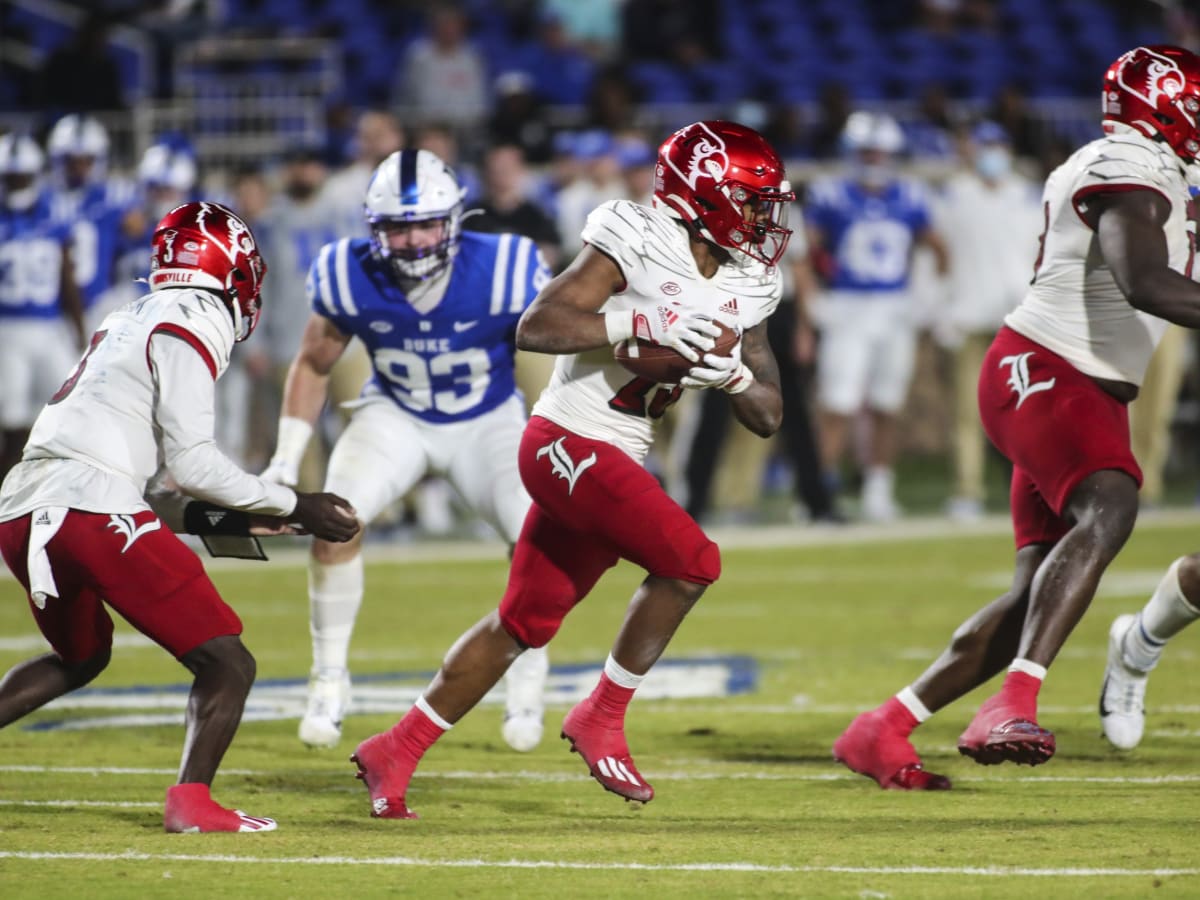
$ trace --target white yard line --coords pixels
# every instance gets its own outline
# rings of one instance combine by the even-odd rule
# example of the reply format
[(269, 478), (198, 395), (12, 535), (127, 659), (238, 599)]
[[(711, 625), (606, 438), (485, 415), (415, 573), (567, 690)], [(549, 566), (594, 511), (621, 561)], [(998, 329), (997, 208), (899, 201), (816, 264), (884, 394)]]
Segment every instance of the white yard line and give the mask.
[(773, 865), (739, 861), (662, 864), (630, 862), (577, 862), (558, 860), (429, 859), (399, 856), (385, 857), (261, 857), (224, 854), (158, 854), (129, 851), (118, 853), (0, 851), (0, 859), (114, 862), (141, 861), (159, 863), (165, 862), (236, 863), (280, 865), (315, 865), (495, 869), (539, 869), (670, 872), (740, 872), (774, 874), (929, 875), (996, 877), (1175, 877), (1200, 875), (1200, 868), (1076, 868), (909, 866), (811, 866)]
[(40, 807), (71, 808), (89, 807), (94, 808), (161, 808), (163, 804), (159, 802), (143, 801), (108, 801), (67, 799), (63, 800), (18, 800), (0, 799), (0, 806)]
[[(1200, 773), (1182, 773), (1154, 776), (968, 776), (955, 778), (959, 783), (1063, 783), (1133, 785), (1170, 785), (1200, 783)], [(843, 771), (824, 773), (744, 771), (673, 771), (649, 772), (648, 778), (665, 781), (702, 781), (725, 780), (824, 782), (850, 780), (860, 780), (863, 776)], [(419, 779), (443, 780), (514, 781), (549, 783), (585, 781), (590, 777), (585, 772), (519, 771), (432, 770), (416, 772), (415, 777)], [(20, 765), (2, 765), (0, 773), (45, 774), (132, 775), (176, 775), (178, 770), (165, 768), (67, 767)], [(254, 777), (276, 777), (287, 774), (299, 776), (328, 776), (337, 772), (328, 769), (284, 770), (221, 769), (221, 774)], [(718, 760), (697, 760), (694, 765), (721, 766)]]

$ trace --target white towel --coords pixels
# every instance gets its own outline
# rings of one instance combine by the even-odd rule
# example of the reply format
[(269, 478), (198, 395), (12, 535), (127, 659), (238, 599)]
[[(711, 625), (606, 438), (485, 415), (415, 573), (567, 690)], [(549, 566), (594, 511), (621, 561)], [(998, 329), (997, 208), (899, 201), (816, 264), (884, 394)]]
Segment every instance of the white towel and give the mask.
[(39, 609), (44, 609), (48, 598), (58, 598), (58, 591), (45, 547), (59, 530), (69, 509), (65, 507), (44, 507), (32, 511), (29, 545), (27, 556), (27, 564), (32, 600)]

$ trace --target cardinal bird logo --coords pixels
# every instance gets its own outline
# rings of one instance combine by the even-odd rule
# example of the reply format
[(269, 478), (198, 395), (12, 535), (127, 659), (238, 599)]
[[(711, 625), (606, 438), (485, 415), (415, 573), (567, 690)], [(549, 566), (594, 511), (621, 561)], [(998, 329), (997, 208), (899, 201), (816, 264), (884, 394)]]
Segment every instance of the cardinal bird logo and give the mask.
[(703, 123), (698, 123), (704, 134), (693, 140), (690, 146), (686, 166), (687, 171), (681, 171), (672, 161), (667, 162), (678, 176), (684, 180), (693, 191), (701, 178), (710, 178), (717, 183), (722, 181), (729, 166), (729, 160), (724, 140), (712, 131)]

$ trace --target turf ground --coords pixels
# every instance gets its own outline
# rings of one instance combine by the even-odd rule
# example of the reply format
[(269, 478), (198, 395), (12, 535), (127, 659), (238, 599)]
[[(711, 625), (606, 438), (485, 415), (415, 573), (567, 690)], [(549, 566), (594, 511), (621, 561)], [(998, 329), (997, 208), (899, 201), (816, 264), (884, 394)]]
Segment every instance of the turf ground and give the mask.
[[(358, 740), (391, 724), (405, 705), (348, 719), (343, 748), (310, 752), (295, 739), (295, 718), (278, 719), (261, 703), (261, 719), (244, 723), (213, 790), (217, 800), (281, 821), (278, 832), (261, 835), (166, 836), (161, 830), (161, 799), (178, 763), (181, 729), (170, 725), (73, 728), (107, 716), (176, 716), (184, 670), (121, 624), (114, 661), (86, 705), (44, 710), (0, 733), (0, 888), (3, 897), (369, 897), (393, 892), (422, 896), (831, 896), (835, 897), (1198, 896), (1195, 825), (1200, 792), (1200, 709), (1194, 694), (1197, 635), (1181, 636), (1153, 677), (1147, 739), (1137, 751), (1119, 754), (1101, 741), (1095, 709), (1109, 623), (1116, 613), (1137, 609), (1171, 559), (1200, 545), (1200, 519), (1187, 515), (1145, 520), (1107, 577), (1094, 606), (1065, 649), (1043, 690), (1041, 720), (1058, 733), (1059, 755), (1043, 768), (980, 767), (956, 754), (954, 742), (982, 698), (982, 691), (948, 708), (915, 734), (928, 766), (955, 779), (953, 792), (923, 796), (887, 792), (831, 763), (829, 745), (857, 710), (875, 704), (916, 676), (964, 616), (1003, 589), (1012, 555), (1003, 522), (954, 531), (913, 522), (885, 536), (850, 528), (827, 535), (786, 529), (732, 533), (723, 541), (725, 574), (686, 622), (669, 650), (670, 659), (742, 658), (733, 696), (634, 701), (627, 729), (636, 759), (659, 793), (651, 805), (636, 808), (601, 790), (556, 736), (565, 703), (550, 708), (546, 740), (530, 755), (513, 754), (500, 741), (497, 706), (476, 709), (429, 754), (408, 795), (420, 821), (374, 821), (346, 756)], [(353, 650), (356, 675), (429, 671), (459, 632), (494, 604), (505, 578), (504, 556), (494, 544), (456, 549), (430, 545), (373, 562)], [(309, 661), (304, 572), (299, 554), (285, 551), (270, 563), (214, 568), (214, 580), (246, 620), (246, 641), (258, 658), (260, 684), (299, 697)], [(603, 660), (639, 573), (625, 566), (611, 573), (568, 621), (550, 650), (556, 667)], [(0, 580), (0, 668), (25, 658), (39, 647), (15, 583)], [(385, 691), (368, 708), (388, 709)]]

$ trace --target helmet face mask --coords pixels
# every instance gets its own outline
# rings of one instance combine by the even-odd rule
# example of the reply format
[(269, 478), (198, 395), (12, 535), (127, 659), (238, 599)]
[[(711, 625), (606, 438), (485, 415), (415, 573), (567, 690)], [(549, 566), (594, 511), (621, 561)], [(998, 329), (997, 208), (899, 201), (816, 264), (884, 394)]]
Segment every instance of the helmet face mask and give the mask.
[(150, 286), (155, 290), (171, 287), (192, 287), (216, 291), (228, 304), (234, 321), (235, 341), (245, 340), (255, 330), (261, 311), (261, 289), (267, 268), (248, 225), (230, 209), (219, 204), (201, 201), (183, 204), (168, 212), (158, 224), (153, 235)]
[(1103, 126), (1107, 134), (1130, 129), (1151, 138), (1159, 137), (1186, 163), (1194, 163), (1200, 155), (1200, 57), (1185, 49), (1168, 45), (1135, 47), (1117, 59), (1105, 73), (1102, 97)]
[(792, 231), (786, 227), (789, 204), (795, 199), (780, 158), (760, 134), (738, 123), (717, 120), (694, 123), (674, 133), (660, 146), (655, 174), (654, 205), (682, 220), (709, 242), (768, 266), (774, 266), (783, 255)]
[(895, 176), (895, 158), (904, 150), (905, 141), (903, 131), (895, 119), (885, 114), (860, 110), (853, 113), (848, 117), (840, 138), (842, 152), (848, 156), (853, 179), (869, 189), (878, 190), (886, 186)]
[(51, 130), (47, 139), (47, 149), (51, 158), (69, 184), (77, 186), (103, 177), (109, 148), (109, 136), (101, 123), (90, 115), (70, 114), (59, 119)]
[(29, 210), (37, 200), (41, 190), (40, 176), (44, 165), (44, 154), (34, 138), (24, 134), (10, 133), (0, 137), (0, 197), (6, 207), (19, 211)]
[(428, 150), (403, 150), (391, 154), (376, 169), (367, 190), (364, 205), (364, 215), (371, 233), (371, 249), (376, 258), (387, 263), (400, 285), (410, 285), (431, 279), (449, 267), (458, 250), (461, 235), (462, 205), (466, 191), (458, 182), (452, 170), (438, 157)]

